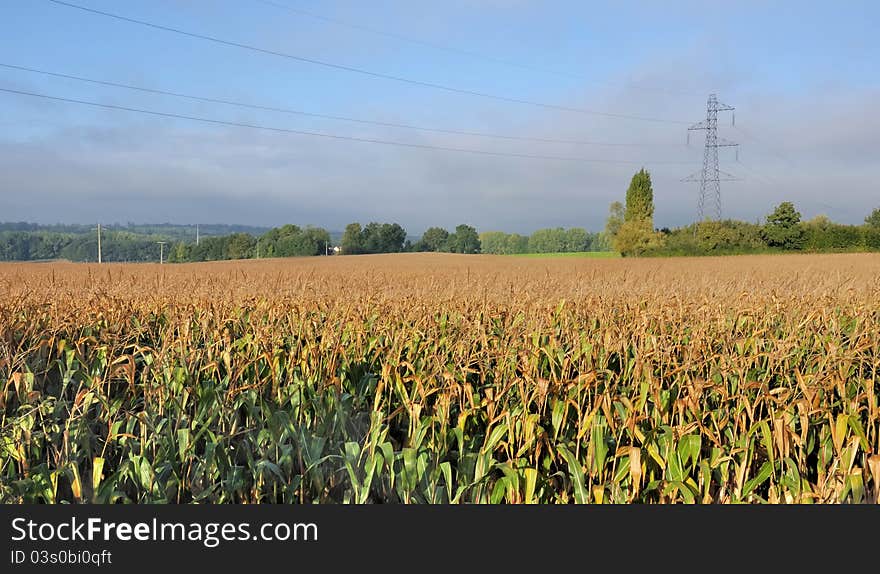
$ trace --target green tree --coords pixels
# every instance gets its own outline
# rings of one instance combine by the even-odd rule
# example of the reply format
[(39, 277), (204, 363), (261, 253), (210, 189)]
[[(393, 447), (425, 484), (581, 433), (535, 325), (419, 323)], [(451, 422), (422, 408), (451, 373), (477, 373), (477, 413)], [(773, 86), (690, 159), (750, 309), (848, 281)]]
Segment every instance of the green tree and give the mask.
[(171, 250), (169, 254), (169, 262), (174, 262), (179, 263), (188, 261), (189, 251), (187, 244), (183, 242), (177, 242)]
[(369, 222), (360, 233), (362, 252), (374, 254), (379, 253), (392, 253), (401, 252), (404, 247), (406, 239), (406, 232), (398, 223), (387, 223)]
[(256, 241), (254, 237), (246, 233), (232, 233), (228, 238), (226, 249), (225, 258), (230, 259), (242, 259), (253, 258), (255, 251)]
[(592, 242), (590, 235), (584, 228), (570, 228), (565, 231), (564, 242), (564, 247), (563, 251), (568, 252), (580, 252), (587, 251), (590, 249)]
[(306, 240), (305, 243), (311, 248), (311, 252), (303, 253), (309, 255), (327, 255), (329, 250), (332, 245), (330, 234), (326, 229), (318, 227), (307, 226), (303, 232)]
[(500, 231), (488, 231), (480, 234), (479, 237), (481, 245), (481, 252), (487, 254), (508, 254), (508, 234)]
[(781, 248), (785, 250), (796, 250), (803, 248), (805, 237), (804, 231), (800, 223), (801, 214), (795, 208), (791, 202), (783, 202), (767, 217), (762, 233), (765, 240), (769, 246)]
[[(341, 246), (343, 254), (357, 254), (394, 253), (403, 251), (407, 247), (406, 232), (398, 223), (385, 223), (371, 222), (362, 228), (359, 223), (351, 223), (346, 227), (341, 240)], [(321, 244), (320, 249), (323, 250), (323, 241), (329, 241), (329, 234), (318, 236), (316, 232), (307, 230), (310, 234), (311, 239)]]
[(645, 220), (649, 222), (649, 227), (653, 228), (653, 218), (654, 210), (652, 185), (649, 172), (643, 168), (633, 176), (626, 194), (626, 198), (625, 221), (640, 221)]
[(191, 246), (189, 260), (192, 261), (211, 261), (227, 259), (227, 248), (228, 236), (214, 236), (212, 237), (206, 237), (202, 238), (199, 244)]
[(347, 225), (341, 239), (341, 250), (343, 254), (357, 254), (364, 253), (364, 246), (362, 229), (360, 223), (355, 222)]
[(614, 251), (613, 243), (611, 238), (605, 230), (594, 235), (591, 245), (591, 251)]
[(616, 236), (625, 219), (625, 210), (623, 204), (619, 200), (611, 203), (609, 210), (609, 214), (606, 220), (605, 230), (605, 234), (610, 241)]
[(880, 227), (866, 226), (864, 229), (864, 239), (865, 245), (869, 250), (873, 250), (875, 251), (880, 250)]
[(450, 235), (447, 241), (447, 250), (454, 253), (471, 254), (479, 253), (481, 249), (479, 235), (474, 227), (464, 224), (460, 224), (456, 228), (454, 233)]
[(447, 241), (449, 237), (449, 232), (445, 229), (438, 227), (429, 227), (424, 233), (421, 240), (424, 251), (438, 252), (444, 250)]
[(843, 250), (854, 250), (864, 247), (865, 241), (869, 226), (862, 227), (850, 225), (845, 225), (834, 223), (826, 215), (819, 215), (801, 224), (804, 232), (804, 240), (803, 245), (804, 249), (812, 251)]
[(865, 220), (864, 235), (864, 242), (866, 247), (871, 250), (880, 250), (880, 208), (876, 208)]
[(519, 254), (528, 252), (528, 237), (515, 233), (507, 235), (506, 242), (506, 254)]
[(508, 255), (526, 253), (529, 251), (529, 237), (514, 233), (509, 234), (501, 231), (490, 231), (479, 234), (480, 244), (480, 252), (488, 254), (503, 254)]
[(330, 233), (323, 229), (309, 226), (303, 229), (296, 225), (288, 224), (281, 227), (272, 229), (261, 237), (258, 243), (259, 252), (261, 257), (290, 257), (324, 255), (326, 246), (330, 244)]
[(560, 228), (550, 228), (537, 230), (530, 235), (528, 244), (530, 253), (556, 253), (565, 251), (566, 243), (566, 235), (564, 229)]
[(398, 253), (403, 251), (406, 240), (406, 231), (398, 223), (385, 223), (379, 228), (380, 248), (382, 253)]
[(361, 233), (362, 248), (364, 253), (371, 254), (380, 253), (383, 251), (382, 247), (381, 224), (377, 222), (369, 222), (363, 229)]
[(645, 255), (649, 252), (661, 249), (664, 245), (665, 240), (662, 233), (653, 231), (649, 220), (644, 219), (638, 220), (626, 221), (619, 229), (613, 240), (615, 249), (624, 257)]
[(610, 240), (615, 249), (625, 256), (634, 255), (639, 255), (658, 248), (664, 243), (664, 237), (653, 230), (653, 217), (654, 211), (652, 183), (649, 173), (642, 167), (632, 178), (626, 193), (626, 204), (625, 208), (618, 202), (611, 203), (609, 215), (606, 221), (605, 234), (606, 240)]
[(765, 249), (766, 245), (762, 236), (762, 230), (759, 225), (745, 222), (730, 220), (715, 221), (707, 220), (695, 223), (697, 232), (693, 233), (693, 227), (687, 228), (696, 241), (692, 242), (695, 253), (740, 253)]

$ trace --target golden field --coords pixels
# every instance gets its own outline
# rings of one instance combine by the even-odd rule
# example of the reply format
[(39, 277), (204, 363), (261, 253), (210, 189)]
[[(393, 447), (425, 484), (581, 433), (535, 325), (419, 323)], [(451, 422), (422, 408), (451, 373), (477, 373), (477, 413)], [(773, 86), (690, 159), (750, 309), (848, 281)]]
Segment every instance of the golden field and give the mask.
[(0, 498), (7, 502), (385, 502), (456, 503), (877, 502), (880, 497), (880, 254), (787, 255), (662, 259), (554, 259), (436, 254), (399, 254), (181, 264), (0, 264)]

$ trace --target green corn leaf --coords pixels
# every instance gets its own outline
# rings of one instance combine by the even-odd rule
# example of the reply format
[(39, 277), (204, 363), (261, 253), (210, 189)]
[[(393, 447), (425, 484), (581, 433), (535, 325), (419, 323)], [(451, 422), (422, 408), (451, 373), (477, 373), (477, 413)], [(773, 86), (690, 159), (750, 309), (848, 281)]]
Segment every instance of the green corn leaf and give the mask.
[(573, 453), (569, 449), (563, 445), (559, 445), (557, 449), (560, 454), (565, 460), (568, 466), (570, 476), (573, 482), (575, 502), (578, 504), (585, 504), (589, 503), (590, 497), (584, 482), (584, 476), (583, 469)]
[(746, 482), (744, 486), (742, 496), (745, 497), (752, 493), (754, 490), (768, 480), (773, 473), (773, 465), (768, 461), (763, 464), (756, 476)]

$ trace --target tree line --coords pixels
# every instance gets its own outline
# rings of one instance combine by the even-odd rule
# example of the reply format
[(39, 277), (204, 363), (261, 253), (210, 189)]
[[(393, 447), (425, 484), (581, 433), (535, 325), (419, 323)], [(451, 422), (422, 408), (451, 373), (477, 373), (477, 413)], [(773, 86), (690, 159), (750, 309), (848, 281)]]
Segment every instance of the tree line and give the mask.
[(611, 247), (602, 233), (592, 233), (583, 228), (576, 227), (570, 228), (557, 227), (537, 230), (530, 235), (523, 235), (498, 231), (491, 231), (480, 234), (483, 253), (501, 254), (556, 253), (598, 251), (610, 251)]
[[(96, 261), (98, 248), (97, 236), (94, 230), (88, 234), (39, 230), (41, 231), (0, 231), (0, 260), (7, 261), (50, 260), (63, 259), (73, 261)], [(172, 238), (156, 235), (143, 235), (120, 231), (104, 231), (102, 235), (102, 259), (106, 261), (150, 261), (157, 260), (159, 255), (159, 246), (156, 241), (170, 242)]]
[(759, 253), (786, 251), (829, 252), (864, 251), (880, 251), (880, 207), (868, 215), (862, 225), (848, 225), (836, 223), (823, 214), (803, 222), (800, 213), (792, 202), (782, 202), (760, 222), (752, 223), (735, 220), (706, 220), (681, 227), (656, 229), (653, 224), (654, 204), (650, 174), (644, 168), (633, 176), (626, 193), (625, 203), (612, 202), (603, 235), (622, 256), (676, 256)]
[[(625, 256), (676, 256), (800, 251), (825, 252), (880, 250), (880, 208), (874, 210), (861, 226), (839, 224), (822, 215), (804, 221), (792, 202), (783, 202), (760, 222), (753, 223), (728, 219), (719, 221), (708, 220), (672, 229), (654, 227), (654, 198), (650, 173), (642, 169), (632, 177), (623, 202), (612, 202), (604, 231), (596, 233), (577, 227), (539, 229), (529, 235), (491, 231), (480, 233), (472, 226), (460, 223), (452, 232), (442, 227), (429, 227), (417, 241), (412, 241), (401, 224), (373, 222), (361, 225), (358, 221), (347, 225), (341, 237), (319, 227), (288, 224), (271, 229), (221, 225), (201, 227), (206, 234), (195, 241), (193, 226), (177, 226), (169, 224), (105, 227), (102, 236), (102, 257), (104, 261), (135, 262), (159, 260), (159, 241), (165, 242), (166, 261), (187, 262), (278, 257), (316, 256), (340, 253), (346, 255), (412, 252), (511, 254), (598, 251), (616, 251)], [(13, 261), (64, 259), (74, 261), (96, 261), (98, 248), (95, 228), (84, 225), (43, 225), (19, 223), (0, 223), (0, 260)]]

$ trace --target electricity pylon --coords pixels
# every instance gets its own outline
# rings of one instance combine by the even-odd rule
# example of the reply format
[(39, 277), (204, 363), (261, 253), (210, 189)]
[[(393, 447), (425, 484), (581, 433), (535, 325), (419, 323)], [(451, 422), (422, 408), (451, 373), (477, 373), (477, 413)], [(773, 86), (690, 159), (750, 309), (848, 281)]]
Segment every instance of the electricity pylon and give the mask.
[[(735, 181), (740, 179), (719, 169), (718, 147), (736, 147), (737, 143), (718, 137), (717, 132), (717, 119), (719, 111), (734, 111), (733, 107), (718, 102), (716, 95), (712, 93), (708, 98), (706, 119), (693, 125), (688, 128), (688, 141), (691, 131), (698, 130), (706, 130), (703, 165), (702, 170), (682, 180), (683, 181), (700, 181), (700, 192), (698, 204), (698, 221), (703, 221), (705, 217), (705, 205), (708, 194), (714, 197), (716, 219), (721, 219), (722, 209), (720, 185), (720, 181)], [(732, 118), (732, 124), (736, 120)]]

